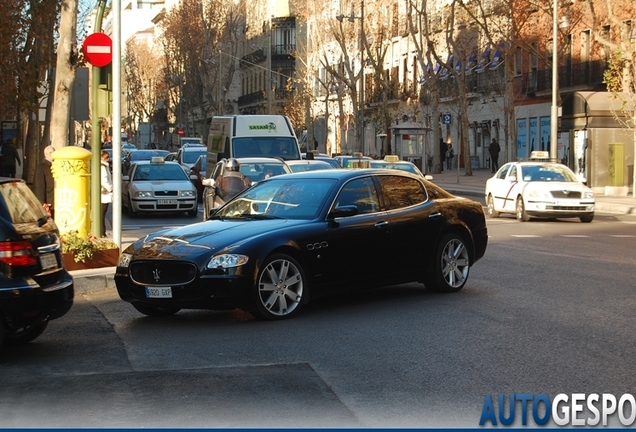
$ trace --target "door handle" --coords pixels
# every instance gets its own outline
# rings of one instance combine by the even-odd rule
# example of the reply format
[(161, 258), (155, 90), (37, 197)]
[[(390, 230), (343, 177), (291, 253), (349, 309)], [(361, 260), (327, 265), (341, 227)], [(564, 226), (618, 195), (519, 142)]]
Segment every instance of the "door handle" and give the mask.
[(388, 224), (388, 222), (386, 221), (380, 221), (382, 222), (378, 222), (373, 226), (380, 228), (386, 227)]
[(442, 215), (441, 213), (437, 212), (435, 213), (433, 213), (428, 216), (428, 217), (432, 219), (441, 217)]

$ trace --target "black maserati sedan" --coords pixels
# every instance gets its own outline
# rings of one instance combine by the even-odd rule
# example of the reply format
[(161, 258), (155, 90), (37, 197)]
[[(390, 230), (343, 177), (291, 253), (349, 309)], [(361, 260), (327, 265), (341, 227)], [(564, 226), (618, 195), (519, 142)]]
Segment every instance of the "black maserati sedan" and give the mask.
[(151, 316), (171, 315), (182, 309), (243, 309), (263, 319), (282, 319), (295, 315), (310, 299), (347, 290), (421, 281), (429, 291), (457, 292), (467, 284), (470, 267), (484, 255), (489, 239), (482, 205), (472, 200), (454, 196), (422, 177), (398, 170), (359, 169), (355, 170), (324, 170), (281, 175), (261, 181), (213, 212), (207, 221), (157, 232), (142, 238), (132, 244), (121, 254), (116, 271), (115, 280), (119, 296), (144, 314)]

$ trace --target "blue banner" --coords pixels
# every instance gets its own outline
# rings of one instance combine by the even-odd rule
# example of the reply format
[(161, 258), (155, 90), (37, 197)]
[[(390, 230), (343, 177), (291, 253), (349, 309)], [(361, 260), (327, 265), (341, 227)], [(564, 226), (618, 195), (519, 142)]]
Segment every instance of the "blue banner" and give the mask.
[(519, 159), (528, 158), (527, 133), (527, 119), (517, 119), (517, 158)]
[(551, 124), (551, 120), (549, 116), (547, 117), (540, 117), (541, 137), (541, 148), (538, 150), (546, 151), (550, 151), (550, 140)]

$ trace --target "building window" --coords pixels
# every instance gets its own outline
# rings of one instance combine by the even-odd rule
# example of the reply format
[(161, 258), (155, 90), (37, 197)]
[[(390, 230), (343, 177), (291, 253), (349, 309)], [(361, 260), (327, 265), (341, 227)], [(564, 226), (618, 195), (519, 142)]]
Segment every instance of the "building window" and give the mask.
[(601, 30), (601, 48), (602, 56), (605, 61), (609, 61), (611, 57), (611, 48), (607, 45), (611, 40), (611, 30), (610, 25), (604, 25)]
[(522, 51), (520, 47), (515, 48), (514, 57), (514, 73), (515, 77), (517, 77), (521, 76), (523, 71), (522, 64)]

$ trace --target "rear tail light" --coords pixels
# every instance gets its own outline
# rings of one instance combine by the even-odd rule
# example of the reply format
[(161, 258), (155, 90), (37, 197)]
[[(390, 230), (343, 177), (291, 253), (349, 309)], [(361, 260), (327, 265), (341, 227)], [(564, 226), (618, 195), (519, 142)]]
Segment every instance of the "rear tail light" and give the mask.
[(28, 266), (36, 264), (37, 260), (33, 249), (31, 243), (24, 241), (10, 241), (6, 242), (0, 242), (0, 262), (13, 266)]

